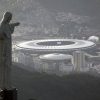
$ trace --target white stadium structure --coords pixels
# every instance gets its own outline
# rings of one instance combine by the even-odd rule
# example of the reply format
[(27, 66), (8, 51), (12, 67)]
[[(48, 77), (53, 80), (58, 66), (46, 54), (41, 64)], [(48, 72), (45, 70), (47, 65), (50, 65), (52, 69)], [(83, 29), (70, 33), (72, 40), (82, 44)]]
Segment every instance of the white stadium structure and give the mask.
[(41, 40), (34, 40), (20, 43), (17, 45), (20, 49), (25, 50), (32, 51), (32, 53), (41, 53), (42, 52), (43, 53), (48, 52), (46, 53), (50, 53), (55, 52), (53, 53), (59, 52), (63, 52), (63, 53), (67, 51), (79, 50), (86, 49), (90, 48), (95, 46), (95, 43), (91, 41), (84, 40), (72, 39), (45, 39)]
[[(65, 68), (64, 69), (63, 71), (69, 71), (67, 70), (72, 69), (70, 71), (74, 70), (75, 71), (79, 72), (80, 71), (86, 71), (89, 69), (85, 66), (87, 66), (86, 55), (86, 51), (88, 51), (93, 48), (95, 48), (96, 44), (95, 42), (87, 40), (71, 39), (41, 39), (39, 40), (34, 40), (23, 42), (17, 44), (17, 49), (16, 49), (19, 53), (19, 51), (25, 54), (26, 55), (28, 55), (25, 57), (26, 56), (22, 57), (23, 56), (19, 55), (20, 57), (17, 58), (20, 60), (17, 60), (21, 63), (23, 60), (26, 66), (27, 65), (32, 65), (25, 62), (27, 62), (27, 61), (35, 64), (33, 65), (37, 67), (35, 68), (41, 69), (46, 71), (47, 69), (48, 71), (50, 67), (52, 69), (53, 65), (54, 67), (56, 62), (56, 66), (60, 66), (58, 67), (56, 67), (55, 70), (60, 70), (60, 67)], [(29, 56), (30, 56), (31, 59), (30, 59), (26, 57)], [(38, 55), (35, 58), (34, 54)], [(24, 61), (24, 59), (25, 59), (27, 58), (27, 60)], [(63, 66), (65, 66), (66, 67), (61, 67)], [(45, 65), (46, 63), (46, 67)], [(69, 69), (68, 68), (69, 65)]]

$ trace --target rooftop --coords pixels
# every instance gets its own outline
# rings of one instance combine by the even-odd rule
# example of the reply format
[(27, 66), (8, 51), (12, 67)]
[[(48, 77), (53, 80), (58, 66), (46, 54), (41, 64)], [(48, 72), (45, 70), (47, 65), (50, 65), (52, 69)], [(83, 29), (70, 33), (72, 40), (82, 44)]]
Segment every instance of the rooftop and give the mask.
[(53, 53), (49, 54), (41, 55), (39, 58), (43, 60), (50, 60), (48, 61), (52, 60), (57, 61), (67, 60), (72, 58), (72, 55), (64, 54), (56, 53)]

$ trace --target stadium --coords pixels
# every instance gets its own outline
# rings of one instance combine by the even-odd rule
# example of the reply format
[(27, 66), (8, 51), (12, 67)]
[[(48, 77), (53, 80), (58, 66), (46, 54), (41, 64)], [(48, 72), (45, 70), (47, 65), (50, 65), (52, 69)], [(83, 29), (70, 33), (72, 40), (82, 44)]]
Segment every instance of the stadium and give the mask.
[(68, 51), (83, 50), (87, 50), (85, 49), (91, 48), (95, 46), (95, 43), (90, 41), (85, 40), (71, 39), (44, 39), (42, 40), (35, 40), (19, 43), (17, 46), (22, 50), (27, 50), (32, 52), (33, 53), (50, 53), (54, 52), (54, 53), (58, 52), (56, 53), (60, 52), (64, 53)]

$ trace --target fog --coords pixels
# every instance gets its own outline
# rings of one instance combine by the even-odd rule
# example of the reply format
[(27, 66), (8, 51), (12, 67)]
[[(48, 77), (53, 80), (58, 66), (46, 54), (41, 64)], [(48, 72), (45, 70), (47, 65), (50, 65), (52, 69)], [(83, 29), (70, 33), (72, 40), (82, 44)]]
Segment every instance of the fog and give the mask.
[[(4, 11), (8, 11), (12, 12), (13, 16), (12, 22), (21, 22), (20, 26), (16, 28), (12, 37), (12, 60), (13, 64), (12, 69), (12, 83), (18, 90), (18, 100), (28, 100), (34, 98), (37, 100), (66, 100), (68, 97), (68, 100), (73, 100), (73, 98), (76, 100), (100, 100), (99, 91), (99, 85), (100, 78), (99, 80), (100, 72), (100, 39), (99, 41), (100, 35), (100, 1), (98, 0), (0, 0), (0, 18), (2, 18)], [(38, 46), (45, 46), (46, 50), (35, 50), (31, 49), (31, 50), (19, 48), (17, 44), (28, 41), (40, 40), (45, 39), (73, 39), (67, 44), (65, 42), (56, 40), (56, 42), (42, 42), (34, 43)], [(95, 48), (94, 45), (84, 49), (85, 50), (76, 48), (74, 51), (83, 51), (81, 52), (74, 52), (70, 49), (71, 50), (55, 50), (56, 46), (62, 46), (67, 45), (75, 39), (89, 41), (95, 43)], [(60, 54), (64, 54), (66, 56), (70, 55), (72, 58), (62, 60), (58, 60)], [(47, 60), (41, 59), (41, 55), (45, 57), (48, 54), (55, 54), (52, 56), (52, 60), (48, 58)], [(79, 97), (77, 93), (75, 94), (76, 91), (80, 92), (82, 87), (82, 90)], [(48, 50), (52, 47), (49, 46), (53, 46), (54, 50)], [(56, 60), (54, 60), (55, 55), (57, 57)], [(75, 74), (76, 76), (75, 81), (74, 78)], [(75, 84), (77, 88), (73, 87)], [(33, 45), (28, 45), (31, 46)]]

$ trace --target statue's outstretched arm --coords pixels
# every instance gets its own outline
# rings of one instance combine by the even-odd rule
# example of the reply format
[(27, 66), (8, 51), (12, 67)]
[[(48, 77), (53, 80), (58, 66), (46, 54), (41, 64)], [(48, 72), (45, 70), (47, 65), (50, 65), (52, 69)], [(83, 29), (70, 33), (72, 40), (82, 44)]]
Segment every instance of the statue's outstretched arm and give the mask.
[(14, 27), (17, 26), (19, 26), (21, 24), (18, 22), (14, 23), (9, 24)]
[(11, 35), (14, 31), (14, 29), (15, 27), (20, 25), (20, 23), (18, 22), (9, 24), (10, 25)]

